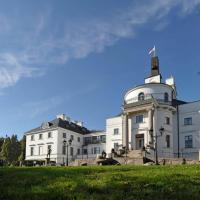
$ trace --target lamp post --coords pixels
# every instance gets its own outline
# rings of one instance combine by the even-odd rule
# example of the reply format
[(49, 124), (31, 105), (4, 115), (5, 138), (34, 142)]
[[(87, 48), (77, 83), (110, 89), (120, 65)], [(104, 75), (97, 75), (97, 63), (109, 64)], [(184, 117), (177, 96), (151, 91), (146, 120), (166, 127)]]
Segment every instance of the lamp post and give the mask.
[(157, 141), (158, 137), (161, 137), (163, 135), (164, 129), (162, 126), (159, 130), (160, 134), (159, 136), (156, 131), (156, 135), (154, 136), (155, 138), (155, 161), (156, 165), (160, 164), (158, 162), (158, 154)]
[(66, 163), (67, 167), (69, 163), (68, 162), (68, 147), (71, 146), (72, 142), (72, 139), (67, 140), (69, 141), (64, 140), (63, 143), (65, 149), (67, 146), (67, 153), (66, 151), (67, 154), (67, 158)]
[(51, 163), (50, 162), (50, 160), (51, 150), (52, 152), (51, 148), (48, 148), (47, 155), (47, 164)]

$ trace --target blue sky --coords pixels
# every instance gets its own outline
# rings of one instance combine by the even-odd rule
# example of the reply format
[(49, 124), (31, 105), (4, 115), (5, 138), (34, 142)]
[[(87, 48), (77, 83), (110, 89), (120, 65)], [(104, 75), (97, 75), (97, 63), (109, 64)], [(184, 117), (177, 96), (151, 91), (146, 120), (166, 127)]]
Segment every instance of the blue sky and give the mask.
[(32, 129), (45, 121), (52, 120), (58, 113), (65, 113), (73, 119), (83, 121), (89, 129), (105, 129), (105, 122), (106, 118), (120, 113), (124, 93), (130, 88), (142, 83), (144, 79), (150, 72), (150, 58), (147, 51), (155, 44), (160, 61), (160, 69), (164, 79), (173, 74), (177, 85), (179, 99), (190, 101), (200, 99), (199, 87), (200, 83), (200, 55), (200, 44), (199, 40), (200, 32), (200, 0), (150, 0), (146, 1), (140, 0), (125, 0), (121, 1), (111, 0), (61, 0), (57, 1), (49, 0), (38, 1), (30, 0), (0, 1), (0, 112), (0, 136), (10, 135), (14, 133), (21, 137), (25, 131)]

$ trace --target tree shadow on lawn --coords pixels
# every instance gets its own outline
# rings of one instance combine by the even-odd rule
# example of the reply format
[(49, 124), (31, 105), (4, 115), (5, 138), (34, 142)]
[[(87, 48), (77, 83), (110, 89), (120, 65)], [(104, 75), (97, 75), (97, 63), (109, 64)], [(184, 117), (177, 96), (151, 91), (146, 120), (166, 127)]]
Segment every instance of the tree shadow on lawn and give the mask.
[(2, 171), (0, 171), (0, 199), (77, 199), (96, 199), (94, 200), (103, 199), (199, 199), (200, 191), (200, 178), (197, 176), (192, 176), (185, 174), (172, 172), (158, 174), (159, 170), (155, 171), (150, 169), (142, 172), (142, 170), (132, 170), (128, 168), (103, 168), (86, 168), (70, 168), (65, 170), (64, 168), (26, 168), (29, 170), (17, 169), (10, 169), (2, 175)]

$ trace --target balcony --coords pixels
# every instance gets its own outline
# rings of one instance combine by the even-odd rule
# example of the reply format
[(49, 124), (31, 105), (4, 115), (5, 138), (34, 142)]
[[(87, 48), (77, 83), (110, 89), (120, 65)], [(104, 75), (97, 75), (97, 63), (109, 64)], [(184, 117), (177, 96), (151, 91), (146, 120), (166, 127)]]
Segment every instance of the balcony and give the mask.
[(85, 137), (83, 141), (83, 145), (96, 144), (106, 143), (106, 137), (104, 136), (94, 136), (90, 137)]

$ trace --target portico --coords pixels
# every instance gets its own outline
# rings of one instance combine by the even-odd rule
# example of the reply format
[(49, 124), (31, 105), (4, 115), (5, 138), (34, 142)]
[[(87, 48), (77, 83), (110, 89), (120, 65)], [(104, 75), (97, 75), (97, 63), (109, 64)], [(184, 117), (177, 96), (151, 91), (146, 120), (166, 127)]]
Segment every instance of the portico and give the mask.
[(133, 105), (132, 106), (124, 104), (123, 121), (123, 146), (130, 150), (135, 150), (142, 149), (145, 145), (145, 147), (151, 143), (153, 142), (152, 137), (149, 130), (153, 130), (153, 121), (157, 122), (153, 119), (153, 113), (154, 107), (152, 103), (148, 100), (148, 102), (144, 103), (143, 101), (139, 107), (137, 104), (137, 107)]

